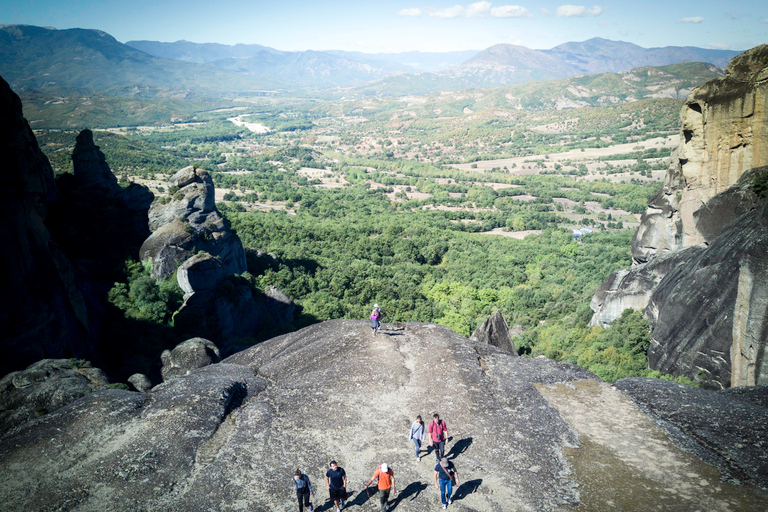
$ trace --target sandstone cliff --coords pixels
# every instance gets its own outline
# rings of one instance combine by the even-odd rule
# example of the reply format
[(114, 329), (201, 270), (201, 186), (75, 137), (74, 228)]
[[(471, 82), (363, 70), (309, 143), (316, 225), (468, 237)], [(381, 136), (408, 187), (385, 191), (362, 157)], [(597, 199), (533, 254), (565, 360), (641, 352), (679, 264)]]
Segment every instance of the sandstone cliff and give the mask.
[(681, 111), (681, 142), (676, 151), (662, 191), (652, 199), (632, 243), (633, 258), (638, 262), (645, 262), (651, 254), (692, 246), (711, 241), (713, 234), (703, 219), (696, 219), (696, 214), (712, 197), (734, 185), (745, 171), (768, 164), (768, 45), (761, 45), (734, 58), (726, 69), (726, 75), (698, 87), (691, 93)]
[(681, 111), (682, 137), (661, 191), (651, 201), (632, 242), (633, 268), (611, 275), (593, 297), (593, 324), (608, 325), (627, 307), (643, 309), (654, 325), (648, 363), (652, 369), (688, 377), (714, 389), (768, 383), (768, 370), (763, 369), (765, 347), (768, 342), (768, 308), (764, 283), (768, 281), (768, 269), (760, 262), (768, 260), (765, 191), (768, 175), (768, 47), (764, 45), (748, 51), (732, 60), (725, 76), (694, 89)]
[[(610, 500), (621, 510), (650, 510), (661, 501), (667, 510), (757, 510), (768, 501), (768, 493), (748, 484), (737, 488), (719, 480), (719, 474), (675, 446), (661, 429), (623, 394), (578, 366), (546, 360), (516, 357), (487, 344), (473, 342), (435, 324), (384, 325), (383, 335), (372, 338), (366, 322), (339, 320), (315, 325), (262, 343), (218, 363), (200, 368), (141, 393), (114, 390), (98, 391), (20, 426), (0, 438), (0, 474), (0, 499), (7, 511), (64, 509), (78, 511), (166, 510), (292, 511), (296, 504), (290, 475), (297, 466), (310, 476), (316, 489), (315, 501), (320, 510), (329, 510), (323, 479), (329, 460), (335, 459), (348, 471), (349, 510), (372, 508), (377, 501), (374, 488), (370, 498), (362, 488), (378, 464), (386, 461), (396, 472), (398, 494), (392, 496), (397, 511), (421, 511), (440, 507), (432, 482), (434, 459), (430, 452), (417, 462), (407, 433), (416, 413), (426, 418), (435, 410), (446, 420), (450, 437), (446, 450), (461, 475), (452, 507), (465, 511), (552, 510), (602, 511)], [(744, 454), (728, 457), (728, 477), (765, 486), (766, 467), (755, 444), (765, 437), (768, 409), (722, 394), (718, 408), (705, 408), (707, 414), (733, 414), (716, 432), (695, 432), (697, 413), (692, 409), (684, 423), (665, 415), (667, 428), (677, 431), (681, 444), (698, 442), (718, 454), (728, 450), (724, 443), (739, 443)], [(675, 386), (665, 391), (665, 402), (673, 409), (688, 404), (686, 390)], [(704, 405), (714, 392), (694, 390)], [(756, 426), (752, 429), (734, 427), (746, 418)]]

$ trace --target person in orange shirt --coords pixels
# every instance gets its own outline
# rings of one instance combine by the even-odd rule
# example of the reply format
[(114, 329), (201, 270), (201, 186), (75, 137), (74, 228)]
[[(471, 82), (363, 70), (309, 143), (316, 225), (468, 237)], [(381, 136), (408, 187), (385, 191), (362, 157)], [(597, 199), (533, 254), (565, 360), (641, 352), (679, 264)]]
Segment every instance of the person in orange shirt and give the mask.
[(391, 491), (392, 495), (396, 494), (394, 472), (386, 463), (382, 463), (365, 486), (367, 492), (368, 492), (368, 488), (373, 481), (378, 478), (378, 487), (380, 494), (381, 512), (386, 512), (390, 508), (388, 503)]

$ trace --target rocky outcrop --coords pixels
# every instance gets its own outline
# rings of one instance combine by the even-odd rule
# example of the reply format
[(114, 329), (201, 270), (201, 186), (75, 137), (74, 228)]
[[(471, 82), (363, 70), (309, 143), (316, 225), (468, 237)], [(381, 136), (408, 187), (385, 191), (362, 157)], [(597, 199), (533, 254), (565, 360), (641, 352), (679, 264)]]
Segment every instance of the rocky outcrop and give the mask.
[[(6, 511), (71, 509), (84, 510), (185, 510), (286, 511), (295, 509), (290, 474), (298, 466), (315, 482), (322, 482), (329, 460), (334, 459), (347, 471), (350, 509), (371, 507), (377, 498), (361, 490), (378, 464), (386, 461), (397, 474), (398, 494), (392, 496), (397, 511), (414, 512), (439, 507), (439, 498), (429, 490), (434, 476), (432, 453), (416, 463), (406, 432), (417, 413), (426, 418), (437, 410), (447, 422), (450, 438), (445, 450), (460, 472), (461, 484), (455, 489), (453, 506), (467, 510), (560, 510), (579, 503), (587, 510), (606, 493), (617, 493), (618, 487), (605, 487), (605, 478), (594, 478), (593, 470), (607, 465), (606, 478), (615, 478), (623, 495), (651, 505), (660, 491), (670, 510), (748, 509), (756, 490), (745, 487), (734, 491), (711, 471), (674, 447), (620, 392), (573, 364), (517, 357), (489, 345), (472, 342), (438, 325), (411, 323), (385, 329), (383, 335), (372, 338), (366, 321), (334, 320), (272, 339), (224, 360), (156, 386), (146, 393), (111, 390), (94, 392), (61, 409), (28, 422), (0, 438), (0, 472), (14, 476), (0, 480), (0, 498)], [(315, 506), (328, 511), (325, 491), (317, 490)], [(594, 457), (617, 452), (628, 455), (609, 460)], [(579, 457), (587, 457), (596, 464), (580, 464)]]
[(105, 387), (109, 384), (109, 379), (103, 371), (92, 367), (84, 361), (63, 359), (45, 359), (35, 363), (24, 370), (12, 372), (0, 379), (0, 435), (32, 418), (38, 417), (60, 408), (83, 396)]
[(718, 389), (734, 386), (768, 384), (768, 365), (765, 359), (768, 340), (768, 225), (768, 200), (761, 206), (728, 224), (710, 246), (668, 274), (660, 283), (654, 292), (646, 311), (653, 323), (652, 339), (648, 355), (650, 367), (665, 373), (684, 376), (701, 381), (703, 387)]
[(705, 387), (714, 389), (768, 383), (768, 372), (762, 364), (768, 332), (767, 280), (768, 228), (765, 219), (768, 175), (768, 46), (761, 45), (734, 58), (723, 76), (693, 90), (681, 112), (681, 140), (661, 191), (652, 199), (632, 242), (633, 268), (612, 274), (593, 297), (592, 308), (596, 311), (591, 323), (606, 326), (626, 307), (644, 308), (645, 314), (654, 324), (648, 362), (652, 369), (693, 379)]
[(221, 361), (221, 355), (217, 346), (210, 341), (202, 338), (193, 338), (179, 344), (172, 350), (165, 350), (161, 355), (161, 360), (163, 365), (161, 371), (163, 382), (180, 376), (189, 374), (193, 370)]
[(152, 259), (154, 277), (161, 279), (171, 276), (179, 265), (200, 251), (207, 252), (221, 261), (225, 275), (241, 274), (247, 269), (244, 249), (238, 237), (230, 231), (228, 223), (215, 208), (214, 186), (210, 175), (204, 170), (193, 167), (187, 167), (177, 172), (168, 182), (170, 196), (156, 200), (149, 209), (149, 227), (152, 232), (140, 249), (140, 260)]
[(734, 58), (726, 70), (726, 75), (696, 88), (688, 98), (681, 111), (681, 140), (662, 191), (652, 199), (632, 243), (633, 258), (638, 262), (644, 262), (653, 253), (693, 246), (707, 241), (712, 232), (696, 213), (713, 197), (734, 185), (745, 171), (768, 164), (768, 45), (761, 45)]
[(46, 224), (52, 203), (59, 196), (51, 166), (39, 147), (32, 131), (23, 116), (21, 101), (5, 81), (0, 79), (0, 210), (3, 221), (3, 242), (0, 246), (0, 328), (3, 340), (0, 350), (0, 375), (22, 368), (45, 357), (91, 356), (93, 345), (84, 300), (78, 288), (71, 262), (54, 241)]
[(506, 351), (514, 355), (519, 355), (513, 341), (507, 324), (501, 312), (497, 310), (479, 326), (469, 338), (473, 341), (478, 341), (482, 343), (488, 344)]
[(591, 309), (595, 312), (590, 322), (590, 326), (598, 325), (606, 328), (615, 320), (619, 318), (625, 309), (643, 309), (647, 306), (653, 292), (661, 280), (676, 267), (684, 263), (705, 248), (698, 246), (675, 252), (658, 253), (651, 256), (648, 262), (614, 272), (605, 280), (595, 293), (590, 305)]

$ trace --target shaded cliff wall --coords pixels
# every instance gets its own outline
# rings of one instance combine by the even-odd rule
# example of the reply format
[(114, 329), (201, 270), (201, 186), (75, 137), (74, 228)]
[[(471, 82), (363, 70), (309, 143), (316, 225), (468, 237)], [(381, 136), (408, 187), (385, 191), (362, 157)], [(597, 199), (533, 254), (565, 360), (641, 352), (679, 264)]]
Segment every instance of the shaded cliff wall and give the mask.
[(42, 358), (53, 357), (89, 356), (92, 348), (88, 331), (88, 321), (83, 299), (76, 287), (74, 274), (70, 262), (53, 242), (45, 223), (49, 208), (57, 193), (53, 172), (49, 162), (39, 148), (33, 133), (23, 116), (21, 100), (0, 77), (0, 214), (3, 219), (3, 241), (0, 248), (0, 376), (12, 370), (22, 368)]

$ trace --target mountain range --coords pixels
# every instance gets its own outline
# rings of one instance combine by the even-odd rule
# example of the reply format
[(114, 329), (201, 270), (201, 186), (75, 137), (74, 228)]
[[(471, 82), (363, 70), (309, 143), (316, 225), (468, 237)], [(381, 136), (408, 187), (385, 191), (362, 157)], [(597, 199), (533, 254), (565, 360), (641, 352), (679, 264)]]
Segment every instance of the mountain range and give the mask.
[[(685, 47), (643, 48), (634, 44), (595, 38), (582, 42), (565, 43), (549, 50), (534, 50), (520, 46), (499, 44), (482, 51), (431, 53), (416, 52), (371, 54), (341, 51), (319, 51), (287, 52), (260, 45), (224, 45), (212, 43), (133, 41), (123, 44), (103, 31), (82, 29), (61, 30), (23, 25), (0, 26), (0, 73), (17, 90), (68, 88), (106, 91), (112, 94), (153, 97), (164, 96), (182, 97), (191, 93), (213, 94), (252, 93), (267, 90), (317, 90), (396, 78), (403, 84), (413, 84), (417, 92), (473, 87), (487, 87), (516, 84), (534, 80), (547, 80), (594, 73), (623, 71), (642, 66), (659, 66), (688, 61), (703, 61), (722, 67), (738, 52)], [(380, 93), (388, 92), (387, 82), (382, 82)]]

